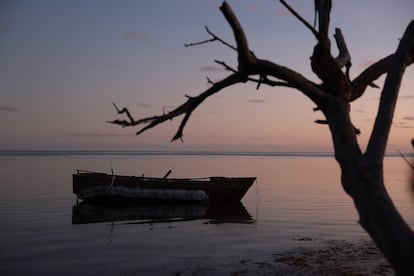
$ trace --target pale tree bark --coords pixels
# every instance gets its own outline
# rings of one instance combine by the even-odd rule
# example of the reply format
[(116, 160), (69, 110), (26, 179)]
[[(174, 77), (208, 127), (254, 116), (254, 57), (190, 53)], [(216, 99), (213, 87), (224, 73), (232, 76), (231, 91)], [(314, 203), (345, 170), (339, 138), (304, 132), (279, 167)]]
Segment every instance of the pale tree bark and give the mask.
[[(185, 45), (192, 46), (216, 41), (236, 51), (238, 56), (238, 68), (232, 68), (223, 62), (215, 61), (231, 73), (220, 81), (214, 83), (209, 80), (212, 86), (194, 98), (187, 95), (187, 101), (170, 112), (137, 120), (133, 118), (128, 109), (115, 107), (118, 113), (127, 115), (127, 119), (111, 121), (111, 123), (126, 126), (145, 125), (136, 133), (138, 134), (183, 114), (183, 118), (173, 139), (182, 139), (184, 128), (192, 113), (204, 100), (226, 88), (238, 83), (257, 82), (257, 90), (262, 85), (291, 87), (300, 91), (311, 100), (324, 115), (326, 119), (315, 121), (328, 125), (332, 136), (336, 159), (341, 169), (341, 183), (346, 193), (352, 198), (359, 215), (359, 223), (365, 229), (399, 275), (414, 275), (414, 234), (395, 207), (386, 190), (383, 175), (383, 161), (400, 85), (405, 69), (414, 62), (414, 20), (409, 24), (400, 42), (396, 52), (378, 61), (367, 68), (358, 76), (352, 80), (348, 77), (351, 66), (351, 56), (347, 48), (344, 36), (339, 28), (335, 29), (335, 39), (339, 52), (338, 58), (331, 55), (331, 43), (328, 35), (331, 6), (331, 0), (315, 0), (315, 24), (318, 17), (318, 30), (301, 17), (296, 11), (283, 0), (282, 4), (313, 33), (317, 41), (311, 59), (311, 68), (321, 81), (321, 84), (316, 84), (295, 71), (271, 61), (257, 58), (248, 46), (248, 42), (240, 23), (228, 4), (224, 1), (220, 9), (233, 31), (236, 46), (232, 46), (206, 28), (207, 32), (213, 38), (200, 42)], [(350, 116), (350, 103), (361, 97), (369, 86), (378, 87), (372, 82), (387, 73), (373, 130), (365, 154), (361, 151), (356, 138), (360, 131), (353, 126)]]

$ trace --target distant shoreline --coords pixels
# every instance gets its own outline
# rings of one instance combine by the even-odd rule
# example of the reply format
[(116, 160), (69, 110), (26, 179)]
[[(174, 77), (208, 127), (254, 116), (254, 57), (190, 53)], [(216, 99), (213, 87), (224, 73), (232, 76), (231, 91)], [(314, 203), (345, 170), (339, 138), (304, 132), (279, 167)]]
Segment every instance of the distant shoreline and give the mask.
[[(237, 156), (256, 157), (254, 156), (263, 157), (335, 157), (333, 152), (299, 152), (285, 151), (287, 152), (280, 151), (276, 152), (268, 151), (191, 151), (187, 150), (183, 151), (167, 151), (161, 150), (159, 151), (151, 150), (79, 150), (0, 150), (0, 156), (89, 156), (108, 156), (106, 155), (115, 156)], [(401, 157), (397, 151), (396, 153), (387, 153), (385, 157)], [(408, 157), (414, 157), (414, 153), (404, 153)]]

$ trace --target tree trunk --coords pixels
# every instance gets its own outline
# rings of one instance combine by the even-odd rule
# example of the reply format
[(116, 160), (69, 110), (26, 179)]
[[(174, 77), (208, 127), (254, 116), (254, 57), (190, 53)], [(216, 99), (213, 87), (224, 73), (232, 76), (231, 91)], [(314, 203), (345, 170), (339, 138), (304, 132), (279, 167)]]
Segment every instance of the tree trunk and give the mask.
[(324, 112), (328, 120), (335, 148), (335, 157), (341, 168), (342, 175), (341, 178), (343, 188), (352, 198), (359, 215), (359, 223), (366, 230), (393, 267), (398, 275), (414, 275), (414, 234), (396, 209), (385, 188), (383, 176), (383, 163), (381, 159), (376, 162), (369, 162), (358, 146), (355, 133), (350, 120), (346, 105), (334, 98), (328, 108)]
[[(258, 83), (257, 89), (263, 84), (271, 86), (281, 86), (295, 88), (311, 99), (324, 114), (330, 127), (335, 151), (335, 157), (341, 168), (342, 173), (341, 180), (343, 188), (352, 198), (359, 215), (359, 223), (369, 234), (399, 275), (414, 275), (414, 234), (396, 209), (385, 188), (383, 176), (383, 160), (402, 77), (406, 68), (414, 62), (414, 21), (410, 22), (400, 42), (396, 53), (376, 62), (363, 71), (358, 77), (351, 81), (349, 77), (351, 58), (340, 29), (336, 30), (335, 37), (340, 52), (338, 58), (334, 58), (331, 53), (331, 45), (328, 36), (331, 0), (315, 0), (315, 12), (319, 20), (319, 32), (313, 27), (283, 0), (279, 1), (312, 32), (317, 40), (311, 59), (311, 67), (322, 83), (316, 84), (295, 71), (268, 60), (260, 59), (250, 50), (246, 37), (240, 23), (228, 4), (225, 0), (220, 9), (232, 29), (237, 47), (230, 45), (206, 29), (213, 38), (205, 41), (188, 45), (198, 45), (214, 41), (218, 41), (236, 51), (238, 56), (238, 66), (236, 70), (223, 62), (216, 61), (232, 74), (215, 83), (208, 81), (213, 85), (197, 96), (193, 97), (187, 96), (187, 101), (170, 112), (135, 120), (126, 108), (119, 109), (114, 105), (118, 114), (126, 114), (128, 120), (115, 120), (111, 122), (122, 126), (146, 125), (137, 134), (184, 114), (173, 140), (182, 139), (183, 130), (193, 111), (207, 98), (230, 86), (251, 81)], [(362, 96), (368, 86), (385, 73), (387, 74), (374, 127), (365, 153), (362, 153), (356, 138), (356, 130), (351, 121), (349, 113), (350, 102)], [(325, 123), (324, 119), (315, 121)], [(346, 70), (342, 72), (344, 65)]]

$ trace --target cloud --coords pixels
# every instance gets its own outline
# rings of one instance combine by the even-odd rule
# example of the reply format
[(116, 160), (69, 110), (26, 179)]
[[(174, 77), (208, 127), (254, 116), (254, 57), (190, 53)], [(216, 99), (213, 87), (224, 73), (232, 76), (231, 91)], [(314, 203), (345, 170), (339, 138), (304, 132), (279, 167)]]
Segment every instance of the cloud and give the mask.
[(414, 126), (409, 124), (406, 121), (410, 121), (414, 121), (414, 116), (405, 116), (407, 117), (403, 117), (402, 120), (407, 120), (405, 121), (404, 121), (397, 122), (394, 124), (393, 125), (398, 128), (403, 128), (410, 129), (414, 128)]
[(395, 127), (399, 128), (412, 129), (414, 128), (414, 126), (406, 125), (402, 123), (398, 123), (394, 125), (396, 126)]
[(264, 137), (258, 136), (251, 136), (246, 139), (251, 140), (258, 140), (256, 141), (264, 140)]
[(72, 133), (73, 136), (82, 137), (104, 137), (102, 138), (109, 137), (121, 137), (130, 136), (134, 136), (136, 135), (128, 134), (110, 133), (106, 133), (88, 132), (75, 132), (77, 133)]
[(108, 62), (96, 63), (86, 63), (85, 65), (86, 67), (95, 68), (113, 68), (119, 66), (119, 62), (109, 61)]
[(247, 101), (250, 103), (265, 103), (265, 101), (261, 99), (251, 99)]
[(140, 102), (137, 103), (138, 107), (144, 108), (148, 108), (152, 106), (151, 105), (146, 103)]
[(143, 33), (137, 32), (125, 32), (123, 35), (124, 39), (129, 40), (135, 40), (141, 42), (147, 42), (151, 41), (151, 37)]
[(200, 69), (200, 72), (221, 72), (226, 71), (223, 67), (215, 66), (205, 66)]
[(364, 61), (360, 62), (357, 67), (360, 68), (364, 68), (364, 69), (368, 67), (377, 61), (374, 57), (370, 56), (372, 57), (367, 57)]
[(177, 107), (169, 105), (165, 105), (164, 107), (163, 105), (163, 109), (168, 110), (173, 110)]
[(3, 105), (4, 106), (0, 106), (0, 111), (9, 112), (19, 112), (22, 110), (16, 107)]
[(414, 99), (414, 95), (405, 95), (403, 96), (398, 97), (401, 99)]
[(291, 15), (289, 11), (286, 9), (277, 9), (274, 14), (275, 14), (276, 17), (282, 17), (289, 16)]
[[(403, 96), (399, 96), (399, 99), (403, 100), (407, 100), (414, 99), (414, 95), (405, 95)], [(380, 97), (374, 97), (371, 99), (376, 100), (380, 100)]]

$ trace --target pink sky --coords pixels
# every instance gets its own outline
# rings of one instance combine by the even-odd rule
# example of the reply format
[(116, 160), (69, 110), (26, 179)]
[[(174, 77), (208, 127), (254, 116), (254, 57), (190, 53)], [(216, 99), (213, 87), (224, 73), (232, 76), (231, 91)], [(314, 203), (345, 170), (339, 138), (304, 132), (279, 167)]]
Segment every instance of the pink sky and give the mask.
[[(162, 109), (177, 106), (185, 100), (184, 95), (197, 95), (208, 87), (206, 77), (215, 80), (225, 77), (227, 73), (214, 63), (215, 58), (234, 66), (236, 59), (235, 53), (219, 43), (187, 48), (182, 44), (209, 38), (204, 29), (205, 25), (229, 42), (233, 43), (231, 31), (218, 8), (222, 1), (83, 1), (16, 1), (2, 2), (0, 10), (0, 92), (0, 126), (2, 130), (0, 149), (178, 149), (262, 150), (279, 151), (330, 151), (332, 147), (327, 126), (313, 124), (314, 119), (323, 119), (321, 114), (312, 111), (313, 105), (305, 96), (292, 89), (263, 87), (258, 92), (253, 84), (239, 85), (225, 90), (209, 99), (193, 114), (184, 132), (184, 144), (169, 142), (176, 130), (179, 119), (137, 137), (133, 135), (138, 129), (128, 128), (123, 129), (105, 122), (117, 118), (111, 102), (116, 102), (118, 106), (127, 106), (137, 118), (161, 113)], [(334, 1), (331, 28), (341, 27), (352, 56), (351, 76), (355, 76), (371, 63), (394, 52), (409, 21), (413, 19), (414, 2), (408, 0), (390, 1)], [(311, 34), (276, 1), (228, 1), (238, 16), (247, 34), (251, 48), (257, 56), (294, 69), (311, 79), (317, 81), (310, 70), (309, 59), (315, 42)], [(389, 150), (410, 150), (409, 142), (414, 136), (414, 68), (409, 68), (404, 77), (390, 139)], [(352, 105), (352, 116), (354, 123), (362, 132), (360, 139), (362, 148), (366, 144), (376, 113), (380, 90), (370, 88), (363, 97)], [(289, 1), (309, 22), (313, 22), (312, 1)], [(376, 83), (382, 87), (383, 77)]]

